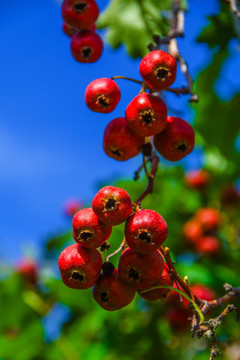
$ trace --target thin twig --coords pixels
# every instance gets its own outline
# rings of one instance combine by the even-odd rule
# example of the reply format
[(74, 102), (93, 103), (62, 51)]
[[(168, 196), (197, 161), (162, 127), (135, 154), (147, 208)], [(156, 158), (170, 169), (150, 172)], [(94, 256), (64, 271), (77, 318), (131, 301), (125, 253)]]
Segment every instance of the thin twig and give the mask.
[(151, 171), (148, 178), (148, 184), (146, 189), (136, 201), (136, 203), (141, 203), (143, 200), (148, 194), (153, 192), (154, 180), (156, 174), (158, 169), (158, 165), (160, 160), (158, 156), (155, 154), (154, 153), (150, 160), (151, 162)]
[(117, 254), (125, 247), (126, 243), (125, 238), (124, 238), (119, 248), (117, 249), (112, 253), (107, 256), (106, 261), (107, 262), (109, 262), (109, 259), (113, 256)]
[(131, 81), (137, 83), (141, 85), (145, 84), (146, 85), (144, 82), (145, 81), (140, 81), (129, 77), (123, 76), (115, 76), (111, 77), (112, 80), (119, 79), (123, 79)]

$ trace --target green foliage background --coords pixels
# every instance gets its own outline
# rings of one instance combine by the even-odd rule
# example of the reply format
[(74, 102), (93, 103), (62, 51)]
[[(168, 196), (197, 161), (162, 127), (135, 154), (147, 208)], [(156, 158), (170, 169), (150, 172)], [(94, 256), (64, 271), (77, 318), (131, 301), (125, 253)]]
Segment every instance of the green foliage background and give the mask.
[[(54, 359), (83, 360), (153, 360), (178, 357), (180, 359), (207, 359), (209, 355), (209, 345), (206, 341), (192, 339), (189, 329), (178, 330), (171, 328), (166, 316), (168, 305), (162, 302), (148, 303), (136, 296), (134, 302), (126, 308), (116, 312), (109, 313), (100, 308), (93, 300), (91, 290), (77, 291), (68, 288), (48, 270), (56, 265), (58, 255), (62, 248), (73, 242), (69, 228), (65, 233), (49, 238), (45, 245), (45, 254), (38, 286), (30, 287), (12, 270), (3, 273), (0, 282), (0, 305), (1, 311), (0, 334), (0, 359), (7, 360)], [(239, 135), (240, 94), (236, 94), (228, 101), (221, 100), (215, 90), (214, 84), (221, 79), (221, 71), (230, 54), (228, 48), (229, 42), (238, 35), (227, 5), (223, 4), (220, 14), (209, 18), (209, 24), (199, 36), (198, 41), (207, 44), (211, 55), (209, 64), (199, 75), (196, 81), (195, 90), (200, 99), (199, 104), (192, 106), (195, 114), (195, 128), (197, 132), (197, 143), (205, 152), (205, 168), (211, 173), (211, 183), (207, 191), (202, 194), (185, 186), (183, 179), (184, 173), (181, 167), (161, 166), (156, 177), (154, 193), (146, 198), (143, 203), (144, 208), (151, 208), (162, 214), (169, 224), (169, 235), (167, 243), (176, 262), (176, 268), (182, 276), (187, 274), (191, 283), (202, 283), (214, 289), (219, 296), (224, 295), (222, 284), (226, 282), (239, 287), (239, 259), (240, 249), (239, 208), (225, 208), (221, 206), (220, 195), (224, 184), (231, 184), (238, 179), (240, 170), (240, 154), (236, 150), (236, 140)], [(130, 56), (143, 56), (146, 52), (146, 46), (152, 39), (154, 33), (166, 35), (169, 28), (169, 16), (171, 8), (171, 1), (143, 0), (113, 0), (109, 7), (102, 15), (99, 23), (99, 27), (107, 27), (107, 39), (114, 49), (124, 43)], [(201, 206), (212, 206), (219, 209), (222, 213), (224, 221), (218, 235), (222, 243), (222, 251), (214, 257), (200, 256), (182, 238), (182, 226)], [(47, 339), (44, 319), (50, 316), (56, 304), (62, 304), (68, 308), (70, 315), (63, 324), (60, 335), (54, 339)], [(236, 325), (234, 315), (230, 315), (218, 332), (219, 342), (225, 350), (225, 344), (236, 344), (239, 339), (239, 325)], [(128, 190), (134, 202), (146, 187), (146, 178), (135, 182), (130, 179), (116, 181), (116, 185)], [(123, 235), (123, 225), (114, 228), (111, 238), (111, 252), (120, 245)], [(224, 358), (230, 359), (224, 349)], [(117, 266), (117, 255), (114, 262)], [(235, 305), (240, 305), (238, 300)]]

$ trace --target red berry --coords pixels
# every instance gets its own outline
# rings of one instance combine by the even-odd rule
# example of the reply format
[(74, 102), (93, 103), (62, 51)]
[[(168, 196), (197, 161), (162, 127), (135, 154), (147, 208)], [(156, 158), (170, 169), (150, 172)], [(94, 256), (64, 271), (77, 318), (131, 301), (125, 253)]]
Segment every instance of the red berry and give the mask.
[(202, 228), (199, 222), (193, 219), (189, 221), (183, 226), (183, 234), (186, 240), (190, 243), (196, 243), (202, 235)]
[(163, 217), (155, 211), (146, 209), (148, 210), (142, 210), (131, 215), (126, 222), (125, 227), (125, 237), (126, 241), (131, 249), (138, 253), (143, 254), (150, 254), (156, 251), (162, 244), (166, 240), (168, 233), (168, 229), (167, 224)]
[(193, 313), (189, 310), (190, 309), (174, 307), (176, 308), (172, 308), (166, 311), (166, 317), (169, 323), (174, 329), (179, 331), (183, 331), (189, 326), (190, 322), (189, 323), (189, 318), (192, 314)]
[(163, 131), (166, 127), (167, 109), (166, 105), (163, 100), (159, 97), (151, 94), (144, 93), (138, 95), (131, 101), (126, 110), (126, 118), (129, 128), (135, 133), (140, 136), (149, 136), (157, 134)]
[(101, 78), (93, 81), (88, 85), (85, 94), (85, 101), (89, 109), (96, 112), (109, 113), (113, 111), (117, 105), (120, 100), (121, 94), (120, 89), (116, 83), (116, 82), (108, 78)]
[(111, 275), (107, 275), (101, 274), (96, 284), (93, 288), (93, 296), (96, 302), (104, 309), (110, 311), (118, 310), (126, 306), (132, 302), (134, 298), (135, 294), (135, 290), (123, 282), (120, 278), (116, 268)]
[(100, 57), (102, 53), (103, 49), (103, 43), (101, 39), (97, 33), (93, 31), (89, 30), (81, 30), (83, 31), (79, 31), (73, 35), (71, 42), (71, 51), (73, 56), (78, 62), (85, 63), (89, 63), (96, 62)]
[(94, 212), (100, 220), (104, 223), (112, 226), (121, 224), (123, 222), (128, 218), (132, 211), (132, 202), (130, 197), (128, 193), (123, 189), (117, 187), (111, 186), (106, 186), (101, 189), (95, 196), (92, 202), (92, 208)]
[(146, 55), (141, 61), (139, 70), (142, 77), (148, 86), (150, 88), (154, 90), (162, 90), (167, 88), (175, 82), (177, 66), (176, 60), (172, 56), (165, 52), (160, 50), (155, 50)]
[[(160, 289), (156, 289), (144, 292), (138, 291), (139, 295), (146, 300), (151, 301), (153, 301), (161, 299), (169, 292), (169, 290), (165, 288), (158, 288)], [(172, 286), (173, 282), (173, 281), (169, 273), (169, 268), (167, 264), (165, 262), (163, 272), (159, 279), (153, 286), (157, 286), (168, 285)]]
[(192, 290), (195, 295), (199, 298), (203, 300), (210, 301), (214, 299), (215, 299), (216, 295), (214, 291), (206, 286), (202, 284), (196, 284), (192, 286)]
[(65, 23), (63, 23), (62, 28), (65, 34), (71, 38), (72, 38), (72, 37), (78, 30), (75, 28)]
[(67, 24), (78, 29), (87, 29), (91, 27), (97, 19), (99, 15), (99, 11), (98, 6), (95, 0), (64, 0), (62, 4), (62, 17)]
[(107, 126), (104, 133), (103, 145), (105, 153), (112, 158), (120, 161), (124, 161), (129, 159), (139, 154), (141, 150), (141, 147), (144, 143), (145, 139), (135, 134), (128, 128), (127, 123), (124, 117), (119, 117), (111, 121)]
[(36, 285), (38, 280), (38, 266), (36, 262), (32, 259), (28, 259), (26, 258), (16, 266), (16, 271), (23, 279), (26, 283), (28, 283), (32, 285)]
[(167, 125), (165, 130), (159, 134), (154, 136), (154, 144), (158, 152), (166, 159), (170, 161), (177, 161), (181, 159), (187, 155), (192, 151), (194, 147), (195, 137), (194, 131), (192, 126), (184, 120), (180, 118), (176, 117), (167, 117)]
[(209, 208), (202, 208), (196, 212), (195, 216), (196, 220), (200, 223), (204, 230), (205, 231), (209, 231), (216, 230), (219, 226), (221, 221), (221, 217), (219, 211), (213, 208)]
[(146, 289), (152, 286), (160, 278), (164, 268), (164, 263), (163, 258), (159, 251), (157, 251), (149, 255), (137, 254), (132, 249), (128, 248), (123, 251), (123, 252), (120, 258), (118, 270), (119, 270), (119, 275), (122, 280), (133, 288), (140, 290)]
[(63, 209), (66, 216), (70, 217), (74, 216), (76, 212), (80, 210), (82, 207), (82, 203), (77, 199), (69, 199), (64, 205), (64, 209)]
[(204, 190), (209, 184), (210, 180), (210, 178), (209, 174), (206, 170), (202, 169), (200, 170), (190, 171), (185, 174), (185, 183), (190, 187), (200, 191)]
[(196, 245), (196, 248), (200, 253), (205, 254), (213, 254), (217, 253), (220, 249), (221, 245), (220, 246), (220, 242), (217, 237), (211, 236), (204, 236), (200, 238)]
[(95, 249), (88, 249), (77, 244), (69, 246), (62, 251), (60, 255), (58, 260), (58, 264), (62, 280), (64, 284), (71, 288), (78, 289), (86, 289), (92, 287), (97, 281), (101, 271), (102, 263), (102, 258), (99, 252)]
[(73, 229), (73, 236), (75, 241), (83, 246), (87, 248), (96, 248), (101, 246), (110, 236), (112, 231), (112, 227), (105, 224), (100, 221), (95, 214), (91, 208), (86, 208), (88, 209), (83, 209), (77, 212), (73, 218), (73, 223), (72, 221)]

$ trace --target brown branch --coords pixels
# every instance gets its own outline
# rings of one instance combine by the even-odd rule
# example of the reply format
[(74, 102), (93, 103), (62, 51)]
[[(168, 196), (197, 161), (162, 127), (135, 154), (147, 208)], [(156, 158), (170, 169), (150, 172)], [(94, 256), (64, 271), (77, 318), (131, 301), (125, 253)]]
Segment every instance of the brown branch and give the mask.
[(228, 2), (230, 6), (230, 8), (233, 13), (233, 15), (234, 13), (239, 20), (240, 18), (240, 12), (237, 7), (237, 3), (236, 5), (237, 1), (235, 0), (228, 0)]
[(153, 192), (154, 180), (156, 174), (158, 169), (158, 165), (160, 160), (158, 156), (154, 153), (152, 157), (150, 158), (151, 164), (151, 171), (149, 175), (147, 188), (146, 189), (136, 201), (137, 204), (142, 202), (143, 200), (148, 194)]
[(205, 302), (201, 310), (202, 310), (203, 314), (205, 314), (210, 310), (213, 308), (221, 306), (233, 302), (236, 298), (240, 296), (240, 287), (235, 287), (237, 288), (232, 288), (227, 294), (223, 296), (218, 299), (213, 300)]

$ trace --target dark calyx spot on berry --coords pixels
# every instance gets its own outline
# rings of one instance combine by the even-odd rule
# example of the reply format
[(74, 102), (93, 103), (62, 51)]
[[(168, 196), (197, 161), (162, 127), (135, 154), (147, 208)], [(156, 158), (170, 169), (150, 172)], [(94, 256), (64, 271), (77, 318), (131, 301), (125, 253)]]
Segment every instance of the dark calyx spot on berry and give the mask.
[(139, 275), (138, 271), (137, 271), (132, 268), (131, 267), (128, 273), (129, 278), (131, 278), (135, 280), (139, 279)]
[(92, 53), (92, 48), (90, 47), (83, 47), (81, 51), (81, 55), (84, 57), (82, 58), (89, 59)]
[(113, 272), (115, 268), (113, 264), (112, 263), (107, 261), (108, 262), (105, 262), (102, 266), (103, 273), (106, 275), (111, 275)]
[(76, 270), (74, 270), (73, 272), (72, 270), (71, 278), (77, 281), (81, 281), (80, 282), (84, 281), (84, 276), (81, 274)]
[(159, 68), (157, 71), (157, 79), (165, 80), (168, 76), (169, 75), (169, 71), (167, 69), (163, 68)]
[(114, 155), (120, 158), (122, 157), (122, 153), (121, 150), (117, 149), (110, 149), (110, 152)]
[(152, 125), (152, 122), (155, 121), (154, 115), (153, 111), (149, 110), (146, 110), (140, 114), (140, 118), (148, 127), (148, 125)]
[(145, 144), (143, 146), (142, 144), (141, 150), (143, 155), (146, 156), (151, 156), (152, 154), (152, 144), (149, 142)]
[(151, 237), (150, 233), (145, 230), (140, 230), (137, 237), (141, 240), (147, 243), (151, 243)]
[(86, 241), (90, 238), (91, 238), (93, 234), (89, 231), (87, 230), (83, 230), (80, 235), (80, 239)]
[(114, 198), (110, 198), (106, 201), (105, 205), (105, 209), (108, 211), (115, 210), (117, 209), (117, 202)]
[(100, 250), (102, 252), (109, 249), (111, 246), (112, 245), (106, 242), (105, 242), (101, 245)]
[(107, 302), (109, 299), (108, 294), (105, 290), (105, 292), (102, 292), (100, 296), (100, 297), (103, 302)]
[(100, 104), (101, 108), (105, 108), (109, 107), (110, 103), (110, 101), (106, 96), (102, 95), (100, 95), (97, 99), (97, 103)]
[(183, 153), (185, 153), (188, 148), (187, 147), (183, 142), (182, 144), (181, 144), (177, 146), (177, 150)]
[(81, 2), (73, 4), (73, 8), (75, 12), (81, 13), (85, 11), (86, 11), (87, 5), (87, 3), (82, 1)]

